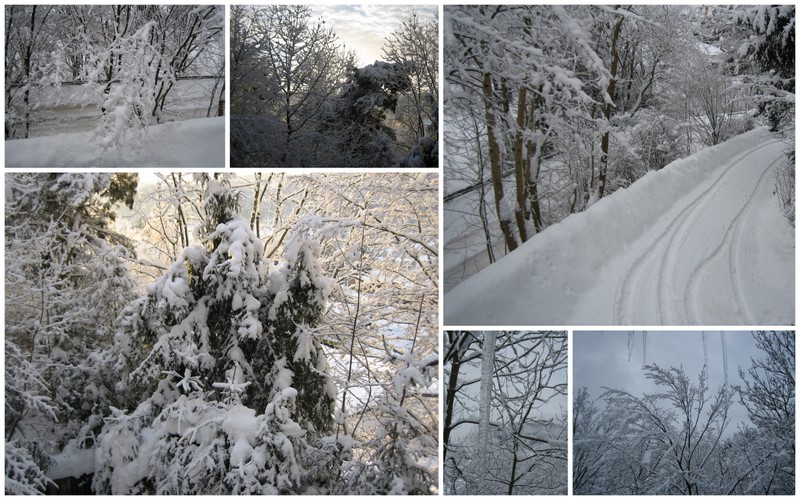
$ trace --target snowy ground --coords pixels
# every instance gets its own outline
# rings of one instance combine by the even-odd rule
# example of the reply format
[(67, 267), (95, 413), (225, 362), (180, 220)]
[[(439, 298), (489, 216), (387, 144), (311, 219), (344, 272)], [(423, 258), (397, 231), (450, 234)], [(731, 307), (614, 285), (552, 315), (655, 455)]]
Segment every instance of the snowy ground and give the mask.
[(445, 325), (564, 325), (607, 324), (676, 325), (681, 324), (746, 325), (794, 324), (794, 235), (791, 227), (781, 214), (773, 194), (773, 168), (782, 158), (783, 146), (762, 127), (649, 174), (630, 186), (602, 200), (584, 212), (570, 217), (539, 234), (516, 251), (459, 284), (444, 296)]
[(5, 167), (37, 168), (88, 167), (112, 168), (117, 167), (184, 167), (213, 168), (224, 167), (225, 155), (224, 117), (187, 120), (151, 126), (145, 136), (141, 138), (135, 146), (123, 144), (103, 151), (93, 131), (63, 134), (19, 140), (5, 140)]

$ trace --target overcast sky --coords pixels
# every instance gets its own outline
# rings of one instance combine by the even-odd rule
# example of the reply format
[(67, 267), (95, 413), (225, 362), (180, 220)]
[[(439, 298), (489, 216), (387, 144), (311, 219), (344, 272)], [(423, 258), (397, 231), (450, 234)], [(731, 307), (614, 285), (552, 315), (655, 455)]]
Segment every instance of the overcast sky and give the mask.
[[(474, 400), (469, 402), (462, 394), (454, 407), (456, 412), (455, 419), (465, 418), (477, 420), (479, 413), (478, 403), (480, 394), (480, 382), (481, 362), (480, 356), (466, 365), (462, 365), (459, 371), (459, 380), (462, 384), (465, 381), (474, 380), (479, 381), (463, 389), (464, 393)], [(556, 396), (543, 405), (537, 405), (536, 410), (530, 415), (531, 419), (560, 417), (567, 408), (567, 400), (566, 396)], [(456, 428), (451, 438), (460, 438), (477, 431), (477, 426), (463, 425)], [(567, 383), (567, 376), (568, 366), (567, 369), (559, 369), (554, 372), (550, 381), (552, 385)], [(543, 398), (554, 395), (551, 390), (545, 390), (541, 392)], [(492, 417), (493, 421), (497, 421), (498, 417), (495, 410)], [(469, 408), (465, 411), (460, 404), (466, 404)], [(474, 348), (480, 352), (481, 347), (476, 344)], [(499, 355), (509, 356), (509, 350)], [(482, 336), (483, 332), (479, 332), (476, 336)], [(557, 332), (561, 335), (565, 335), (565, 332)], [(496, 381), (493, 388), (497, 389)]]
[[(603, 387), (623, 389), (636, 396), (657, 391), (655, 385), (644, 377), (643, 364), (643, 331), (635, 332), (631, 357), (628, 361), (628, 332), (573, 332), (573, 365), (572, 370), (574, 383), (573, 394), (581, 387), (586, 386), (594, 399), (604, 392)], [(702, 331), (690, 332), (647, 332), (646, 363), (667, 367), (683, 367), (692, 382), (696, 383), (705, 360)], [(750, 358), (761, 358), (763, 353), (756, 348), (751, 332), (722, 332), (726, 341), (729, 379), (730, 386), (740, 384), (738, 372), (740, 366), (745, 373), (750, 365)], [(710, 390), (714, 392), (724, 383), (723, 349), (719, 330), (705, 333), (708, 353), (708, 379)], [(747, 420), (746, 410), (736, 400), (730, 414), (731, 420), (730, 432), (734, 431), (738, 422)]]
[(371, 64), (378, 60), (382, 60), (381, 49), (385, 40), (400, 24), (402, 17), (410, 15), (413, 10), (423, 19), (434, 19), (439, 6), (431, 5), (387, 5), (372, 4), (368, 5), (311, 5), (312, 21), (316, 21), (320, 16), (333, 30), (349, 49), (354, 50), (357, 54), (360, 66)]

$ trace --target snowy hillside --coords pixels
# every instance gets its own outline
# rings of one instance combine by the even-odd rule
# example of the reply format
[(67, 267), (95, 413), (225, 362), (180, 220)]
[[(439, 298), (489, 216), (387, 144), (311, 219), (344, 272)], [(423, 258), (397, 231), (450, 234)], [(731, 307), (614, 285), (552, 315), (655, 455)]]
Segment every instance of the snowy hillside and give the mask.
[(773, 168), (783, 159), (784, 144), (761, 127), (672, 164), (597, 202), (583, 213), (576, 214), (549, 228), (491, 266), (465, 280), (445, 295), (445, 324), (539, 325), (558, 324), (793, 324), (794, 312), (794, 240), (791, 226), (784, 220), (774, 196)]
[(104, 151), (99, 140), (95, 140), (94, 132), (69, 133), (36, 138), (5, 141), (5, 166), (10, 167), (34, 168), (89, 167), (180, 167), (219, 168), (224, 166), (225, 158), (224, 117), (197, 119), (151, 126), (146, 134), (132, 141), (126, 140), (119, 141)]

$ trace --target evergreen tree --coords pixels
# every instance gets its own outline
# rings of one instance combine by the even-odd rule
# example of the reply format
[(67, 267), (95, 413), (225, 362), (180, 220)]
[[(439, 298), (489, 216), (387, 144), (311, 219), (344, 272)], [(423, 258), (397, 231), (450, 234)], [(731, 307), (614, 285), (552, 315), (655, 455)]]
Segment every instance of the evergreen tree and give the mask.
[(795, 9), (793, 4), (782, 6), (762, 6), (750, 9), (739, 14), (739, 21), (752, 29), (755, 34), (740, 50), (757, 63), (762, 73), (767, 97), (761, 105), (761, 111), (767, 115), (773, 132), (791, 127), (792, 135), (794, 128), (795, 54)]
[(345, 166), (384, 167), (394, 164), (394, 154), (391, 148), (396, 139), (393, 129), (385, 124), (388, 113), (396, 110), (399, 96), (411, 86), (411, 80), (408, 75), (407, 63), (391, 63), (378, 61), (362, 68), (351, 68), (347, 80), (333, 106), (329, 110), (322, 130), (337, 131), (337, 148), (344, 157)]
[(147, 289), (147, 295), (132, 303), (124, 312), (116, 339), (117, 370), (125, 374), (117, 390), (128, 395), (122, 410), (115, 410), (102, 435), (94, 488), (101, 493), (212, 494), (216, 493), (265, 494), (303, 492), (312, 465), (312, 451), (322, 433), (332, 427), (332, 403), (336, 394), (321, 347), (313, 335), (327, 297), (329, 284), (316, 261), (315, 245), (299, 239), (286, 250), (287, 264), (270, 273), (265, 264), (262, 244), (238, 213), (238, 197), (222, 179), (203, 180), (206, 184), (206, 223), (201, 232), (201, 243), (185, 248), (180, 259)]

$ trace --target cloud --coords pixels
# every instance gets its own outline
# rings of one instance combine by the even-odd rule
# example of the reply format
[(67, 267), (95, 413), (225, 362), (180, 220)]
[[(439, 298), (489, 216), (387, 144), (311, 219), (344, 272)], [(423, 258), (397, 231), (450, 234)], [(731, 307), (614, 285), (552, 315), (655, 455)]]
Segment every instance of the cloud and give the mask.
[(400, 24), (402, 18), (414, 11), (424, 18), (433, 20), (438, 7), (429, 5), (420, 6), (404, 5), (312, 5), (312, 19), (321, 18), (329, 25), (348, 48), (356, 51), (361, 65), (370, 64), (382, 58), (381, 49), (385, 40)]

